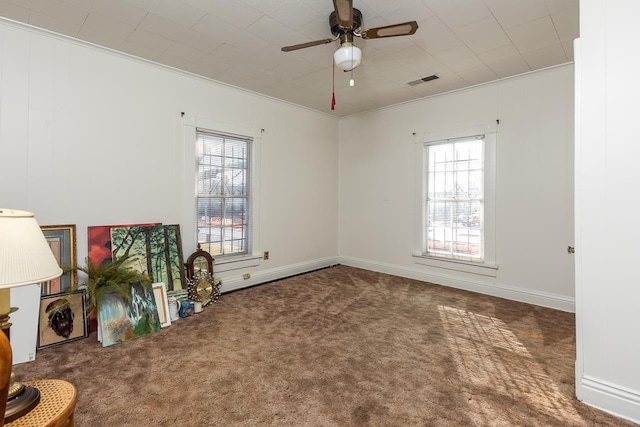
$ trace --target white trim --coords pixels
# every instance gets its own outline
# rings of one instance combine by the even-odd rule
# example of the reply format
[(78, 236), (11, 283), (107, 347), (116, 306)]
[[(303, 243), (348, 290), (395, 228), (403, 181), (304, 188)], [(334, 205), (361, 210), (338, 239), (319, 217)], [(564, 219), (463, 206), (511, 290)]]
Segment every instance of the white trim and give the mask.
[[(327, 257), (313, 260), (301, 263), (278, 267), (253, 273), (249, 271), (245, 271), (242, 273), (251, 273), (250, 279), (243, 279), (242, 274), (229, 277), (222, 277), (222, 283), (221, 292), (225, 293), (260, 284), (319, 269), (331, 266), (338, 264), (337, 257)], [(214, 272), (216, 271), (214, 264)]]
[(430, 95), (401, 102), (360, 112), (353, 113), (339, 118), (343, 119), (385, 110), (402, 106), (419, 103), (425, 100), (473, 90), (483, 87), (490, 87), (507, 81), (520, 79), (530, 77), (528, 76), (543, 73), (567, 67), (570, 67), (574, 65), (574, 61), (568, 61), (568, 62), (534, 70), (515, 75), (497, 79), (490, 81), (477, 84)]
[(254, 138), (249, 144), (250, 152), (250, 202), (251, 222), (249, 240), (250, 254), (236, 256), (231, 255), (226, 259), (221, 257), (216, 263), (220, 266), (230, 263), (243, 262), (234, 266), (218, 268), (215, 272), (220, 272), (257, 266), (260, 264), (258, 260), (262, 258), (262, 252), (260, 240), (260, 220), (259, 222), (261, 204), (260, 199), (261, 155), (262, 139), (264, 130), (232, 123), (222, 122), (199, 116), (184, 115), (182, 121), (184, 150), (188, 153), (187, 159), (193, 163), (187, 161), (185, 170), (193, 170), (192, 186), (193, 194), (189, 196), (193, 207), (190, 217), (193, 221), (192, 237), (197, 246), (198, 239), (197, 232), (197, 220), (196, 216), (198, 173), (195, 150), (197, 137), (197, 129), (201, 128), (213, 132), (219, 132)]
[(582, 65), (581, 39), (574, 39), (574, 56), (575, 60), (574, 77), (574, 150), (574, 246), (579, 249), (574, 252), (574, 274), (576, 306), (576, 316), (575, 320), (576, 330), (576, 339), (575, 386), (576, 396), (579, 400), (583, 400), (583, 392), (580, 379), (584, 374), (584, 352), (583, 321), (584, 323), (582, 264), (582, 219), (582, 182), (583, 178), (582, 165)]
[(430, 144), (442, 141), (444, 142), (451, 139), (466, 138), (466, 137), (470, 138), (489, 133), (497, 133), (497, 122), (490, 122), (480, 125), (472, 126), (465, 128), (456, 129), (439, 131), (424, 133), (421, 139), (416, 139), (414, 143), (421, 144)]
[(8, 18), (0, 16), (0, 25), (5, 25), (33, 33), (43, 36), (51, 37), (58, 40), (94, 50), (99, 51), (160, 69), (177, 74), (186, 76), (256, 96), (260, 98), (300, 108), (309, 111), (322, 114), (326, 116), (339, 119), (340, 116), (285, 100), (261, 93), (248, 89), (188, 71), (183, 70), (124, 52), (103, 46), (84, 40), (78, 39), (74, 37), (38, 27)]
[(584, 403), (616, 416), (632, 421), (636, 423), (640, 423), (640, 392), (591, 377), (585, 376), (577, 379), (582, 390), (580, 399)]
[(214, 258), (214, 274), (253, 267), (259, 266), (262, 256), (254, 255), (249, 256), (231, 256), (223, 258), (224, 257)]
[(413, 254), (415, 264), (452, 270), (459, 271), (487, 276), (496, 277), (498, 268), (498, 265), (492, 264), (470, 262), (456, 259), (450, 259), (430, 257), (430, 256), (419, 254)]
[[(496, 203), (497, 181), (497, 150), (498, 138), (496, 121), (468, 127), (430, 132), (414, 136), (415, 181), (414, 226), (414, 256), (421, 256), (426, 261), (417, 263), (426, 263), (433, 266), (469, 273), (473, 273), (495, 277), (495, 271), (498, 267), (496, 259)], [(484, 212), (482, 221), (483, 235), (482, 262), (468, 263), (468, 265), (474, 265), (479, 268), (469, 268), (464, 262), (459, 264), (445, 263), (438, 265), (431, 264), (431, 260), (440, 259), (444, 262), (448, 261), (445, 257), (439, 258), (422, 253), (426, 248), (425, 233), (425, 215), (424, 202), (426, 191), (426, 180), (425, 147), (433, 143), (446, 140), (477, 136), (484, 135)], [(464, 260), (454, 259), (458, 261)]]
[(339, 257), (338, 260), (340, 264), (417, 280), (464, 290), (530, 304), (570, 312), (575, 312), (575, 298), (528, 289), (518, 288), (509, 285), (497, 283), (493, 281), (464, 280), (426, 272), (422, 270), (350, 257)]
[(227, 122), (223, 122), (204, 117), (186, 114), (183, 118), (183, 125), (202, 129), (207, 131), (232, 134), (243, 137), (250, 137), (254, 139), (254, 141), (262, 138), (262, 130), (254, 127), (249, 127), (234, 123)]

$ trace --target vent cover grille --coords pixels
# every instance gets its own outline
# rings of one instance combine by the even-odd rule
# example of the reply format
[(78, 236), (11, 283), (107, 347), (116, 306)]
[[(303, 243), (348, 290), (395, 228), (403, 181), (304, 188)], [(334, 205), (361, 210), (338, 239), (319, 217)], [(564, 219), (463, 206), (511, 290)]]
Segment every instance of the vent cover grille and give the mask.
[(409, 82), (408, 83), (409, 86), (414, 86), (423, 83), (440, 78), (438, 76), (434, 74), (420, 79)]

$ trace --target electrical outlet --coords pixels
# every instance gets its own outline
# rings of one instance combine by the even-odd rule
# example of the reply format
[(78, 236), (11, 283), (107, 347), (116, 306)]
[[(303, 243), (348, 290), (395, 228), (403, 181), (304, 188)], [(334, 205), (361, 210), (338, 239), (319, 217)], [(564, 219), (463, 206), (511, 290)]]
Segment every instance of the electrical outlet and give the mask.
[(251, 276), (250, 273), (246, 273), (244, 274), (243, 275), (243, 279), (245, 280), (250, 279)]
[(269, 251), (264, 251), (263, 258), (265, 260), (269, 260)]

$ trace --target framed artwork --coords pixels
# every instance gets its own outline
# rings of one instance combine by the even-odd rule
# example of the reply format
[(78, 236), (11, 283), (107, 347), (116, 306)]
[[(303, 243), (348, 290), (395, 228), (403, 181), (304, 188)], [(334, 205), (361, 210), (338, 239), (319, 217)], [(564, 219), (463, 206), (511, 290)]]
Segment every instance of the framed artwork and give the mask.
[(88, 324), (86, 300), (86, 290), (77, 290), (70, 292), (44, 296), (40, 299), (38, 338), (37, 349), (40, 349), (88, 337)]
[(126, 302), (120, 294), (110, 293), (103, 296), (98, 304), (98, 327), (103, 347), (123, 342), (129, 339), (157, 332), (161, 329), (157, 307), (152, 286), (152, 284), (132, 283), (130, 287), (130, 295)]
[(112, 256), (120, 257), (126, 254), (131, 255), (131, 263), (137, 271), (147, 274), (153, 282), (162, 282), (166, 284), (168, 290), (173, 290), (185, 288), (185, 282), (183, 257), (179, 225), (159, 225), (155, 226), (110, 227)]
[[(88, 234), (88, 260), (90, 260), (97, 265), (100, 265), (107, 261), (111, 261), (113, 257), (111, 237), (111, 229), (114, 228), (141, 226), (153, 226), (160, 225), (160, 223), (150, 223), (146, 224), (109, 225), (101, 226), (89, 226), (87, 230)], [(90, 332), (94, 332), (98, 331), (98, 320), (94, 312), (90, 316)]]
[(168, 299), (167, 293), (166, 286), (162, 281), (157, 283), (153, 283), (152, 285), (160, 323), (161, 327), (163, 328), (171, 325), (171, 321), (169, 312)]
[(111, 228), (142, 226), (153, 226), (162, 225), (159, 223), (148, 223), (146, 224), (109, 225), (103, 226), (92, 226), (88, 227), (88, 258), (92, 260), (96, 265), (100, 265), (106, 260), (111, 260), (113, 255), (112, 251), (111, 234)]
[[(44, 235), (59, 265), (62, 267), (76, 266), (76, 229), (75, 225), (55, 225), (51, 226), (41, 226)], [(61, 277), (43, 283), (41, 287), (41, 296), (53, 295), (70, 291), (76, 289), (77, 285), (77, 273), (74, 271), (65, 272)]]

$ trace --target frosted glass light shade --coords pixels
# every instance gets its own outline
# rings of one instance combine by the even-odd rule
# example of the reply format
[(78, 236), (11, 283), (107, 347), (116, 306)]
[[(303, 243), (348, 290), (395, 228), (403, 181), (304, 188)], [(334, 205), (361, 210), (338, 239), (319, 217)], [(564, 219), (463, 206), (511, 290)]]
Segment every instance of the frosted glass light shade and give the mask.
[(43, 282), (54, 279), (62, 274), (62, 270), (58, 264), (32, 212), (0, 208), (0, 289), (8, 288)]
[(362, 50), (350, 43), (343, 43), (341, 47), (336, 51), (334, 53), (334, 59), (336, 66), (343, 70), (347, 71), (353, 69), (358, 66), (361, 62), (362, 56)]

